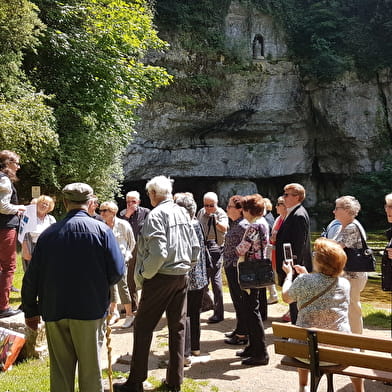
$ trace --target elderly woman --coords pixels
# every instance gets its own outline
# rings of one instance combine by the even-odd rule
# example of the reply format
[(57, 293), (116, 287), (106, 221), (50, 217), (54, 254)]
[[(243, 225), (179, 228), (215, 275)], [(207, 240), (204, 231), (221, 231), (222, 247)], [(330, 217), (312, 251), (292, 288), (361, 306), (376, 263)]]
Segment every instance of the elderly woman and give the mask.
[(0, 153), (0, 268), (1, 272), (0, 277), (0, 318), (12, 316), (20, 312), (20, 310), (14, 310), (9, 307), (9, 296), (16, 267), (16, 253), (17, 231), (19, 224), (19, 215), (25, 211), (25, 207), (18, 204), (18, 199), (16, 190), (13, 184), (17, 181), (16, 174), (20, 167), (20, 156), (13, 152), (8, 150), (2, 150)]
[(242, 208), (243, 196), (235, 195), (229, 199), (227, 207), (227, 214), (229, 218), (229, 228), (226, 234), (223, 252), (223, 259), (224, 267), (230, 294), (236, 314), (236, 326), (234, 330), (225, 334), (226, 338), (225, 343), (234, 345), (245, 344), (248, 342), (247, 333), (247, 319), (242, 304), (242, 297), (243, 293), (239, 285), (237, 266), (238, 255), (236, 251), (236, 247), (241, 241), (248, 225), (248, 221), (244, 218)]
[[(386, 232), (386, 236), (388, 241), (382, 259), (382, 289), (385, 291), (392, 291), (392, 226)], [(385, 195), (385, 205), (384, 207), (388, 223), (392, 224), (392, 193)]]
[[(286, 274), (286, 278), (283, 284), (282, 291), (283, 300), (288, 303), (296, 302), (299, 310), (296, 325), (307, 328), (312, 327), (328, 329), (350, 333), (350, 329), (348, 313), (350, 292), (349, 282), (341, 277), (346, 261), (346, 255), (341, 246), (333, 240), (319, 237), (314, 243), (313, 273), (309, 274), (304, 266), (294, 265), (285, 262), (282, 267)], [(298, 368), (299, 378), (299, 392), (309, 391), (307, 386), (309, 370)], [(351, 378), (355, 392), (363, 392), (363, 384), (361, 379)], [(294, 270), (300, 275), (293, 281)]]
[[(175, 203), (185, 208), (189, 214), (199, 242), (201, 250), (198, 257), (197, 262), (191, 269), (188, 274), (189, 276), (189, 284), (187, 294), (187, 317), (189, 318), (189, 322), (187, 322), (185, 350), (185, 365), (190, 365), (190, 355), (199, 356), (200, 354), (200, 336), (201, 332), (200, 327), (200, 312), (202, 304), (203, 294), (204, 290), (208, 283), (207, 269), (206, 266), (204, 246), (205, 246), (203, 233), (201, 225), (195, 216), (197, 206), (192, 194), (188, 193), (178, 193), (174, 195)], [(189, 342), (188, 337), (190, 337), (190, 345)]]
[(55, 204), (53, 199), (50, 196), (42, 195), (33, 201), (36, 205), (37, 211), (37, 224), (34, 230), (25, 234), (22, 245), (22, 265), (25, 272), (31, 259), (33, 251), (37, 242), (39, 235), (47, 228), (51, 225), (57, 221), (52, 215), (48, 214), (53, 211)]
[[(249, 223), (242, 240), (236, 249), (239, 256), (238, 263), (244, 261), (246, 254), (248, 258), (263, 259), (266, 255), (266, 248), (269, 238), (269, 226), (263, 216), (264, 210), (264, 200), (262, 196), (258, 194), (245, 196), (242, 203), (243, 216)], [(269, 357), (266, 346), (264, 328), (260, 311), (260, 304), (259, 300), (260, 290), (264, 290), (265, 294), (266, 288), (258, 289), (242, 290), (242, 294), (243, 306), (246, 313), (249, 341), (245, 349), (235, 353), (243, 359), (241, 364), (254, 366), (263, 365), (267, 365), (269, 361)], [(266, 294), (263, 306), (267, 307), (266, 298)]]
[[(366, 234), (359, 222), (355, 219), (359, 212), (361, 207), (360, 204), (356, 198), (352, 196), (343, 196), (335, 200), (335, 206), (334, 213), (335, 217), (341, 224), (340, 228), (333, 239), (337, 241), (343, 248), (362, 248), (362, 244), (360, 230), (364, 239), (366, 239)], [(365, 288), (367, 280), (367, 272), (352, 272), (346, 271), (344, 277), (348, 279), (350, 283), (350, 295), (349, 318), (350, 326), (353, 333), (361, 334), (363, 330), (363, 324), (360, 299), (360, 293)]]
[[(126, 221), (117, 217), (118, 208), (117, 204), (111, 201), (101, 203), (100, 212), (105, 223), (112, 229), (121, 251), (126, 265), (131, 257), (133, 249), (135, 245), (135, 241), (132, 229), (129, 223)], [(126, 317), (121, 327), (124, 328), (129, 328), (133, 323), (135, 317), (132, 312), (131, 299), (127, 283), (127, 276), (126, 272), (121, 279), (111, 290), (111, 303), (109, 311), (112, 315), (111, 322), (113, 324), (118, 321), (120, 317), (116, 307), (119, 295), (121, 302), (124, 306), (126, 314)]]

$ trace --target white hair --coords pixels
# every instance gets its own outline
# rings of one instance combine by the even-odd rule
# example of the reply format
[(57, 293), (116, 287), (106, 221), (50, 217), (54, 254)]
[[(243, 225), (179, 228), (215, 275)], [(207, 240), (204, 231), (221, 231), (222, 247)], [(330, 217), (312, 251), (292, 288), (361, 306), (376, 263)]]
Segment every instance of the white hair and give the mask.
[(385, 202), (388, 204), (392, 204), (392, 193), (388, 194), (385, 196)]
[(175, 182), (171, 179), (164, 176), (157, 176), (148, 181), (146, 185), (146, 189), (148, 192), (153, 191), (154, 191), (156, 195), (163, 196), (168, 196), (172, 194), (173, 182)]
[(102, 203), (101, 202), (100, 209), (106, 208), (110, 210), (112, 212), (116, 214), (118, 211), (118, 206), (115, 202), (111, 201), (106, 201)]
[(355, 217), (357, 216), (361, 208), (359, 201), (353, 196), (345, 195), (347, 196), (342, 196), (336, 199), (335, 202), (337, 204), (341, 204), (344, 209), (348, 211), (349, 214)]
[(140, 200), (140, 193), (137, 191), (130, 191), (126, 194), (126, 198), (133, 197), (137, 199), (138, 200)]
[(212, 192), (208, 192), (204, 194), (203, 199), (204, 201), (205, 199), (214, 200), (217, 204), (218, 200), (218, 197), (216, 193)]

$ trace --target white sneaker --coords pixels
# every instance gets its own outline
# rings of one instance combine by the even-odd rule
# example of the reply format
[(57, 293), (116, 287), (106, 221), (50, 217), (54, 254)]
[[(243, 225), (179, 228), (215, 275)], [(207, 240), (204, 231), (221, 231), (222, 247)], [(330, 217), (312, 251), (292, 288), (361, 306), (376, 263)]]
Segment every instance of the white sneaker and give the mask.
[(130, 315), (132, 316), (127, 316), (124, 321), (124, 322), (121, 327), (122, 328), (127, 328), (131, 327), (134, 321), (135, 317), (134, 315)]
[(120, 316), (120, 315), (118, 311), (116, 310), (112, 313), (109, 323), (109, 325), (114, 325), (118, 320), (119, 322)]
[(267, 301), (267, 303), (268, 305), (277, 303), (278, 301), (278, 296), (270, 296)]
[(310, 390), (308, 386), (299, 386), (299, 392), (310, 392)]

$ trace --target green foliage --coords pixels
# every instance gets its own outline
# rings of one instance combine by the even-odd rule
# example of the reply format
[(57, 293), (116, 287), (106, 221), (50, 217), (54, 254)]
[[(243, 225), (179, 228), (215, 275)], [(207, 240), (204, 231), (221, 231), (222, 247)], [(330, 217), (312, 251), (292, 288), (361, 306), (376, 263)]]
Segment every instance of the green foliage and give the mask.
[(52, 113), (52, 109), (47, 106), (45, 102), (46, 96), (42, 93), (36, 92), (27, 79), (22, 67), (24, 51), (34, 51), (39, 43), (39, 39), (44, 29), (43, 23), (39, 20), (37, 7), (28, 1), (24, 0), (13, 2), (6, 0), (0, 0), (0, 143), (1, 149), (8, 149), (16, 151), (21, 155), (22, 163), (29, 163), (23, 169), (25, 174), (43, 184), (57, 182), (54, 175), (55, 165), (53, 160), (56, 155), (58, 147), (58, 139), (55, 130), (55, 120)]
[(391, 193), (390, 181), (392, 174), (392, 159), (388, 157), (383, 165), (382, 170), (356, 175), (349, 180), (344, 190), (344, 194), (354, 195), (360, 201), (361, 207), (360, 220), (367, 229), (379, 229), (387, 226), (384, 209), (383, 207), (385, 202), (384, 198), (386, 194)]
[(252, 2), (265, 12), (269, 13), (279, 20), (286, 30), (289, 48), (295, 60), (299, 65), (303, 75), (315, 78), (321, 81), (331, 81), (340, 76), (343, 72), (355, 69), (359, 70), (361, 75), (370, 77), (378, 70), (389, 66), (392, 62), (392, 43), (388, 37), (392, 37), (392, 6), (390, 0), (336, 0), (332, 1), (284, 0), (255, 0)]
[(67, 1), (37, 0), (35, 2), (41, 11), (40, 17), (47, 26), (37, 54), (30, 53), (26, 61), (27, 73), (35, 86), (51, 96), (47, 103), (53, 108), (56, 121), (60, 144), (57, 172), (58, 182), (62, 184), (73, 181), (83, 181), (92, 185), (97, 194), (106, 198), (113, 197), (122, 179), (122, 156), (126, 145), (130, 142), (135, 120), (135, 111), (153, 92), (157, 87), (168, 84), (171, 78), (163, 68), (143, 64), (143, 60), (150, 50), (164, 50), (167, 44), (158, 38), (152, 24), (152, 12), (144, 0), (127, 1), (115, 0), (71, 0)]
[(185, 49), (195, 52), (204, 53), (221, 53), (225, 51), (224, 43), (225, 39), (224, 34), (224, 18), (230, 4), (230, 0), (201, 0), (197, 1), (189, 0), (184, 1), (172, 0), (157, 0), (156, 5), (157, 25), (167, 34), (171, 34), (175, 33), (180, 40)]
[(21, 0), (16, 2), (12, 2), (8, 0), (0, 0), (0, 93), (2, 97), (11, 98), (22, 95), (26, 88), (24, 74), (21, 68), (24, 50), (33, 50), (37, 46), (39, 37), (43, 30), (44, 26), (37, 16), (37, 7), (27, 0)]

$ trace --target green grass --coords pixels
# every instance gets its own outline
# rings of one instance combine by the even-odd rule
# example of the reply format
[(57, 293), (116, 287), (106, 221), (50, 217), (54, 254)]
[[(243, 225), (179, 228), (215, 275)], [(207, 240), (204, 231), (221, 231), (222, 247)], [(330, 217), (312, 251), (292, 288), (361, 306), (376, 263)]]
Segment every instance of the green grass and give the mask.
[[(48, 359), (42, 360), (32, 359), (13, 366), (12, 370), (4, 373), (0, 373), (0, 391), (25, 392), (44, 392), (49, 391), (49, 363)], [(369, 301), (362, 303), (363, 315), (365, 327), (374, 327), (384, 329), (390, 329), (392, 324), (391, 312), (386, 310), (380, 309)], [(197, 381), (185, 377), (182, 392), (201, 392), (205, 387), (209, 385), (208, 381)], [(369, 236), (369, 245), (376, 248), (375, 244), (380, 248), (386, 245), (381, 233), (371, 233)], [(20, 255), (18, 255), (18, 265), (14, 280), (14, 286), (18, 288), (22, 287), (23, 271), (21, 263)], [(155, 388), (156, 392), (165, 391), (165, 389), (161, 382), (153, 377), (149, 377), (148, 380)], [(11, 293), (11, 302), (12, 306), (17, 306), (21, 303), (20, 293)], [(127, 377), (127, 373), (113, 372), (113, 381), (116, 382), (116, 378)], [(372, 286), (371, 290), (373, 298), (379, 299), (380, 297)], [(219, 390), (216, 386), (210, 384), (210, 391), (215, 392)], [(103, 377), (107, 379), (107, 371), (103, 370)], [(279, 302), (282, 302), (281, 295), (279, 289)], [(317, 238), (318, 235), (313, 234), (312, 239)], [(224, 290), (229, 290), (225, 284)]]
[(364, 326), (367, 327), (375, 327), (383, 329), (391, 329), (392, 325), (392, 316), (391, 312), (383, 309), (378, 309), (367, 303), (362, 303), (362, 310)]
[(0, 391), (25, 392), (42, 392), (49, 391), (49, 359), (41, 360), (35, 360), (29, 360), (12, 367), (12, 370), (0, 374)]

